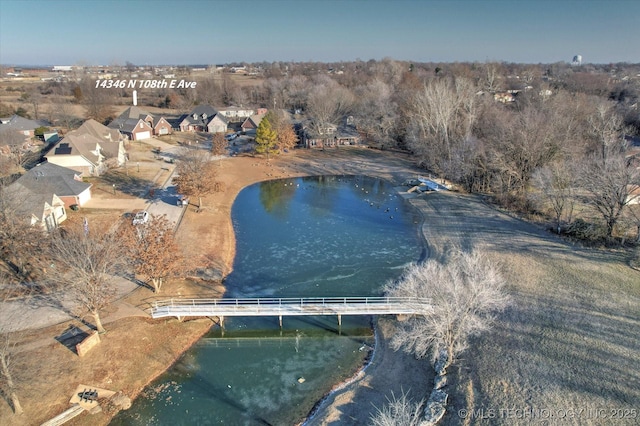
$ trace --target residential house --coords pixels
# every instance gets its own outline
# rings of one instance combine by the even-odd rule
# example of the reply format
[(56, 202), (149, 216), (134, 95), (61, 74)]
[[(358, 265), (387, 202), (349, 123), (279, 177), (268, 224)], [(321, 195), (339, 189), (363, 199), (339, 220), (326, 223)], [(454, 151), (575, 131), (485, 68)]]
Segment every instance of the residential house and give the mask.
[(77, 134), (87, 134), (95, 137), (101, 141), (100, 145), (104, 156), (109, 167), (119, 167), (124, 165), (128, 159), (124, 143), (127, 137), (123, 135), (116, 129), (112, 129), (92, 119), (86, 121), (77, 129), (70, 133)]
[(230, 106), (225, 108), (219, 109), (218, 112), (224, 116), (228, 121), (241, 121), (251, 116), (258, 114), (264, 114), (268, 111), (265, 108), (251, 109), (233, 106)]
[(247, 118), (242, 122), (241, 127), (241, 131), (246, 134), (254, 134), (260, 123), (266, 114), (266, 113), (253, 115)]
[(33, 192), (48, 194), (49, 192), (55, 194), (64, 204), (67, 208), (73, 205), (84, 206), (91, 198), (91, 190), (92, 184), (83, 182), (81, 175), (76, 171), (48, 162), (43, 162), (28, 171), (16, 181), (26, 188)]
[(102, 145), (107, 145), (99, 139), (89, 134), (78, 134), (74, 132), (70, 132), (51, 149), (44, 157), (51, 163), (74, 170), (84, 176), (98, 176), (108, 169), (107, 158), (103, 149)]
[[(64, 185), (65, 178), (46, 176), (44, 172), (58, 173), (47, 169), (47, 167), (41, 169), (37, 166), (4, 189), (4, 195), (10, 202), (17, 214), (24, 217), (26, 222), (33, 226), (38, 226), (47, 231), (55, 229), (67, 218), (65, 204), (62, 198), (55, 193), (60, 191)], [(87, 189), (79, 185), (73, 191), (79, 199), (86, 197), (84, 193)], [(78, 184), (89, 185), (78, 181)]]
[(207, 105), (199, 105), (187, 115), (181, 118), (179, 126), (181, 132), (206, 132), (213, 133), (226, 132), (228, 124), (224, 116), (212, 107)]
[(308, 148), (320, 148), (353, 145), (357, 145), (361, 144), (361, 138), (355, 126), (351, 124), (346, 124), (339, 126), (329, 123), (322, 125), (315, 125), (312, 123), (307, 123), (303, 125), (301, 133), (301, 143)]
[(42, 142), (34, 137), (35, 129), (40, 127), (50, 125), (46, 122), (26, 119), (17, 115), (5, 118), (0, 118), (0, 155), (10, 156), (13, 155), (20, 155), (27, 152), (37, 150), (42, 146)]
[(34, 137), (35, 129), (45, 126), (50, 126), (50, 123), (42, 120), (31, 120), (14, 114), (13, 116), (5, 118), (0, 118), (0, 133), (7, 131), (11, 131), (16, 132), (26, 137)]
[(127, 156), (124, 144), (125, 137), (116, 129), (111, 129), (94, 120), (87, 120), (77, 129), (69, 133), (62, 139), (46, 154), (46, 158), (52, 163), (78, 171), (85, 175), (98, 175), (109, 167), (116, 167), (123, 166), (127, 160)]
[(163, 117), (158, 115), (154, 115), (147, 112), (136, 106), (131, 106), (124, 111), (121, 115), (111, 122), (108, 126), (109, 128), (116, 129), (126, 136), (131, 140), (139, 140), (151, 138), (152, 135), (163, 135), (172, 133), (172, 128), (169, 122)]
[(515, 102), (515, 96), (517, 96), (513, 93), (507, 92), (502, 92), (500, 93), (495, 93), (494, 96), (494, 100), (498, 102), (505, 103)]

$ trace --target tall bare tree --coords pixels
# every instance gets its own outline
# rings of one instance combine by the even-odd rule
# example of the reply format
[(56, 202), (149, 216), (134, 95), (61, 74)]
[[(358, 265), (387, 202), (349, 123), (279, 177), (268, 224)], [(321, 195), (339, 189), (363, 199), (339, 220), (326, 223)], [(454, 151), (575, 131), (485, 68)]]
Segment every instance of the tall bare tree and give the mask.
[(534, 184), (537, 188), (539, 197), (542, 205), (549, 205), (554, 213), (556, 232), (560, 235), (562, 217), (567, 211), (572, 212), (575, 199), (575, 174), (571, 163), (565, 161), (552, 163), (535, 171), (533, 177)]
[(92, 228), (90, 233), (80, 225), (62, 230), (52, 236), (50, 253), (52, 265), (47, 271), (47, 278), (60, 287), (63, 291), (68, 293), (78, 305), (79, 309), (88, 311), (93, 317), (97, 331), (101, 333), (105, 332), (101, 319), (100, 312), (111, 303), (115, 295), (114, 278), (126, 267), (127, 257), (122, 255), (122, 245), (117, 233), (113, 230), (104, 231)]
[[(18, 394), (18, 384), (15, 375), (16, 371), (13, 362), (13, 357), (17, 332), (11, 330), (9, 323), (4, 321), (12, 321), (11, 316), (0, 322), (0, 387), (1, 391), (10, 401), (14, 414), (19, 415), (23, 414), (23, 409), (20, 402)], [(0, 303), (5, 302), (11, 292), (0, 284)], [(0, 283), (3, 281), (4, 273), (0, 270)]]
[(177, 176), (173, 177), (173, 182), (177, 187), (179, 193), (198, 198), (198, 209), (203, 208), (202, 201), (202, 197), (208, 194), (223, 191), (222, 183), (217, 180), (217, 170), (212, 161), (210, 152), (203, 151), (196, 149), (184, 148), (181, 152), (179, 161), (176, 167)]
[(140, 225), (134, 225), (130, 223), (123, 224), (121, 229), (123, 245), (127, 248), (130, 259), (136, 273), (151, 282), (155, 293), (159, 293), (165, 280), (169, 278), (178, 276), (188, 270), (187, 262), (182, 254), (174, 236), (174, 226), (162, 215), (161, 217), (152, 217), (147, 223)]
[(317, 77), (314, 85), (309, 94), (306, 108), (306, 112), (311, 121), (310, 128), (313, 133), (320, 134), (324, 134), (328, 126), (339, 126), (351, 110), (354, 100), (353, 95), (350, 90), (340, 85), (326, 76)]
[(410, 125), (409, 146), (420, 158), (423, 163), (429, 168), (443, 176), (447, 176), (456, 168), (454, 164), (460, 144), (471, 136), (470, 131), (475, 120), (475, 87), (469, 80), (462, 78), (455, 79), (447, 78), (436, 78), (425, 83), (422, 88), (414, 93), (409, 100), (408, 112)]
[(82, 81), (78, 87), (79, 87), (81, 95), (81, 102), (85, 105), (87, 119), (93, 119), (103, 124), (110, 120), (115, 115), (112, 107), (114, 94), (112, 90), (99, 87), (95, 87), (95, 80), (86, 79)]
[(398, 119), (398, 106), (394, 98), (394, 91), (392, 86), (380, 80), (374, 80), (373, 82), (356, 88), (355, 91), (357, 100), (354, 109), (354, 116), (358, 131), (362, 133), (369, 142), (382, 147), (386, 146), (390, 146), (394, 144), (394, 133)]
[(593, 154), (587, 158), (582, 166), (579, 178), (579, 186), (588, 193), (586, 201), (592, 205), (602, 217), (606, 224), (606, 237), (610, 239), (613, 235), (614, 229), (626, 206), (637, 199), (640, 186), (640, 170), (632, 160), (626, 157), (626, 143), (618, 140), (618, 143), (606, 146), (604, 158), (599, 153)]
[(44, 235), (42, 230), (31, 226), (27, 219), (30, 212), (30, 204), (32, 200), (24, 195), (19, 187), (5, 187), (0, 184), (0, 270), (3, 274), (4, 280), (16, 284), (34, 280), (42, 271), (40, 262), (43, 254), (43, 247), (42, 240)]
[(590, 136), (595, 143), (595, 147), (594, 151), (598, 151), (602, 159), (606, 158), (609, 149), (617, 144), (624, 130), (623, 117), (616, 111), (614, 103), (608, 101), (596, 100), (595, 110), (588, 118), (588, 122), (590, 126)]
[(397, 331), (391, 339), (391, 346), (396, 350), (403, 348), (405, 352), (411, 353), (420, 358), (430, 353), (436, 358), (443, 350), (447, 355), (447, 365), (451, 364), (467, 347), (469, 337), (488, 330), (496, 312), (504, 309), (510, 300), (504, 291), (505, 283), (496, 267), (477, 252), (459, 254), (445, 264), (430, 260), (422, 264), (413, 264), (406, 269), (401, 279), (396, 282), (386, 283), (385, 294), (394, 297), (415, 297), (431, 300), (431, 307), (425, 307), (422, 313), (398, 325)]

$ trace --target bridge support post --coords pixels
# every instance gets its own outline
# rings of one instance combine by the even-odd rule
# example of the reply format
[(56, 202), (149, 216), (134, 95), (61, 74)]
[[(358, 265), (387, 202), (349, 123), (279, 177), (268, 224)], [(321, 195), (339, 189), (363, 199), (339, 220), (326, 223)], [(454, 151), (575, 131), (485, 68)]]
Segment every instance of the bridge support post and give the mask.
[(283, 326), (283, 322), (282, 315), (279, 315), (279, 322), (280, 330), (282, 331)]
[(341, 327), (341, 314), (337, 314), (338, 322), (339, 327)]

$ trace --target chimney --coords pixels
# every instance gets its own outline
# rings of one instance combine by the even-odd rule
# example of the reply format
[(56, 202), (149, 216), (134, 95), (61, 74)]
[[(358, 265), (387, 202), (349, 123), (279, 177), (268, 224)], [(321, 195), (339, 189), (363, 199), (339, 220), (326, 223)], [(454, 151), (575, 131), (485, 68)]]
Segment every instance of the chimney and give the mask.
[(135, 89), (133, 92), (133, 106), (137, 106), (137, 92)]

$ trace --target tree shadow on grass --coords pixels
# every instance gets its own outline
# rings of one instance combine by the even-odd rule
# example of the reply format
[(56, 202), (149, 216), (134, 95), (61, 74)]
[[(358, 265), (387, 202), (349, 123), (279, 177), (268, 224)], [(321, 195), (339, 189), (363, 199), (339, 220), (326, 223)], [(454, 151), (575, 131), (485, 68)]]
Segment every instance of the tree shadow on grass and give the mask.
[(119, 171), (109, 171), (109, 172), (100, 177), (100, 186), (106, 186), (105, 191), (113, 191), (114, 189), (122, 193), (139, 197), (144, 197), (150, 187), (154, 184), (151, 180), (139, 177), (132, 172), (130, 172), (128, 176), (125, 172)]

